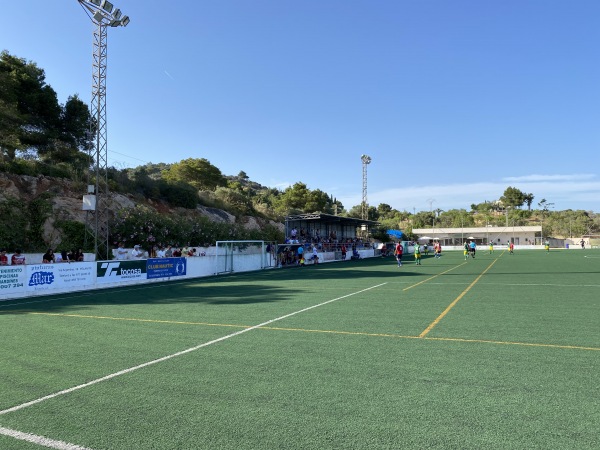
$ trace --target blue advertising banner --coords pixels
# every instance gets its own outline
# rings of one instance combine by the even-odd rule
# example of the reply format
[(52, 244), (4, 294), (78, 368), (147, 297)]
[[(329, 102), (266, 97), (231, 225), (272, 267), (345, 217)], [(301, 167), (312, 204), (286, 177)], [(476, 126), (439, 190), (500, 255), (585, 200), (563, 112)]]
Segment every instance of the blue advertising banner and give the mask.
[(186, 275), (186, 270), (187, 266), (185, 257), (181, 257), (177, 258), (151, 258), (147, 260), (147, 279), (156, 278), (162, 278)]

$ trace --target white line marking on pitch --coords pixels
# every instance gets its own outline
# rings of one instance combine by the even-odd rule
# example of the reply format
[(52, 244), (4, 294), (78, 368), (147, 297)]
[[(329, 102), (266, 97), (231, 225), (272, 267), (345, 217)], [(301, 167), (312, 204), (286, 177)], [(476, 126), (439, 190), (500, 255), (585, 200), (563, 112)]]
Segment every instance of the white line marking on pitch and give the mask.
[(169, 355), (126, 369), (108, 375), (77, 386), (72, 387), (13, 407), (0, 411), (0, 415), (8, 414), (59, 396), (73, 392), (128, 373), (183, 355), (242, 334), (307, 311), (351, 296), (356, 295), (387, 284), (383, 283), (368, 288), (311, 306), (265, 322), (233, 333), (187, 349), (173, 354)]
[(0, 427), (0, 434), (20, 440), (29, 442), (49, 448), (61, 450), (90, 450), (90, 449), (60, 441), (54, 440), (44, 437)]

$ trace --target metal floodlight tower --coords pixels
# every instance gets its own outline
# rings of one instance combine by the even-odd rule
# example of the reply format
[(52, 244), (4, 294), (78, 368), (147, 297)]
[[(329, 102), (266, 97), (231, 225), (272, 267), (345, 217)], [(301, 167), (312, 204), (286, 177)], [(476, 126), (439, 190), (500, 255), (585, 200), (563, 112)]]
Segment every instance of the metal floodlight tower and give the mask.
[(363, 182), (362, 201), (362, 219), (367, 221), (368, 217), (368, 212), (367, 189), (367, 165), (371, 163), (372, 160), (370, 156), (362, 154), (361, 156), (362, 166)]
[(93, 166), (95, 174), (95, 186), (88, 182), (88, 195), (84, 197), (84, 208), (87, 212), (86, 219), (86, 228), (94, 240), (94, 248), (96, 256), (102, 259), (109, 259), (109, 212), (110, 208), (108, 178), (106, 103), (107, 36), (107, 27), (127, 26), (130, 21), (129, 16), (123, 16), (120, 9), (114, 9), (114, 5), (106, 0), (77, 0), (96, 27), (93, 34), (93, 72), (91, 114), (93, 126), (91, 133), (93, 137), (93, 145), (90, 151), (90, 160), (93, 156)]

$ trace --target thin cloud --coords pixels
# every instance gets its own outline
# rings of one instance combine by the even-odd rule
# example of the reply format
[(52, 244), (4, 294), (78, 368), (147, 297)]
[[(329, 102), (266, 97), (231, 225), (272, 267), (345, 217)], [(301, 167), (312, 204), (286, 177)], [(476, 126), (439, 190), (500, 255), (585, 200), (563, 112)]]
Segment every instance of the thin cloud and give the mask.
[[(397, 210), (414, 212), (440, 209), (446, 211), (452, 209), (463, 209), (470, 210), (472, 204), (476, 204), (498, 200), (503, 194), (507, 187), (506, 180), (496, 182), (473, 183), (423, 186), (411, 186), (367, 192), (369, 205), (376, 206), (382, 203), (388, 204)], [(556, 176), (561, 178), (544, 179), (544, 181), (532, 181), (533, 177), (520, 177), (527, 180), (514, 183), (514, 187), (526, 193), (534, 193), (533, 209), (541, 199), (554, 203), (556, 210), (577, 209), (600, 211), (598, 200), (600, 196), (600, 181), (588, 181), (596, 176)], [(338, 195), (337, 197), (343, 204), (346, 209), (362, 204), (362, 196), (357, 192), (350, 195)]]
[(579, 181), (588, 180), (596, 178), (596, 174), (580, 174), (558, 175), (551, 175), (534, 174), (530, 175), (516, 177), (507, 177), (503, 178), (504, 181), (513, 182), (511, 181), (524, 182), (532, 182), (555, 181)]
[(171, 74), (165, 70), (164, 71), (164, 72), (168, 77), (174, 81), (176, 80), (171, 76)]

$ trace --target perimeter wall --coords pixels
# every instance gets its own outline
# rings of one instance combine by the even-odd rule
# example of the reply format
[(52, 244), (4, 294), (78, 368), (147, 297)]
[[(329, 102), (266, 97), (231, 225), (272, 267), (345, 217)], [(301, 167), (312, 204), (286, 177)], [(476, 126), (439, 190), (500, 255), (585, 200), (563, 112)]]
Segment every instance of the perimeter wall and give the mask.
[[(121, 260), (78, 262), (51, 264), (33, 264), (14, 266), (0, 266), (0, 301), (14, 299), (56, 294), (159, 282), (165, 282), (212, 276), (221, 273), (236, 273), (269, 269), (277, 269), (275, 258), (269, 253), (260, 253), (250, 252), (246, 254), (242, 251), (231, 256), (211, 256), (168, 258), (152, 258), (140, 260)], [(324, 263), (337, 261), (333, 252), (319, 253), (319, 262)], [(359, 250), (362, 258), (374, 257), (374, 249)], [(346, 258), (351, 259), (349, 253)]]

